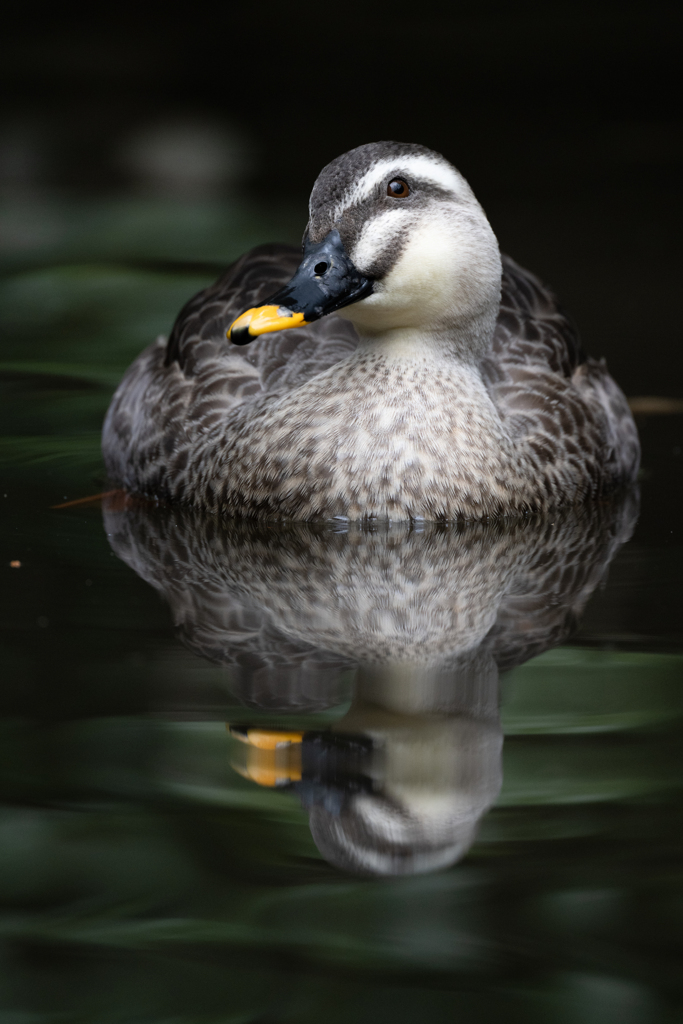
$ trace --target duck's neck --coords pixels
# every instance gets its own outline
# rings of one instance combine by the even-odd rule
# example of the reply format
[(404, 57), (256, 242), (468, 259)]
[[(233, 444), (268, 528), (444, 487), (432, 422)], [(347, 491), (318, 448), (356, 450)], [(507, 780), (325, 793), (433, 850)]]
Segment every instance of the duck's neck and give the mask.
[(498, 313), (497, 306), (487, 306), (475, 315), (460, 318), (449, 324), (402, 326), (375, 332), (356, 324), (360, 339), (359, 352), (370, 352), (384, 355), (386, 359), (456, 361), (462, 365), (475, 367), (492, 341)]
[[(472, 330), (486, 325), (468, 324), (458, 331), (435, 329), (426, 332), (423, 328), (402, 327), (374, 334), (360, 334), (358, 346), (350, 362), (371, 365), (379, 383), (379, 391), (396, 407), (401, 406), (401, 397), (411, 405), (416, 399), (415, 386), (417, 382), (428, 391), (448, 392), (451, 415), (458, 416), (458, 408), (464, 415), (465, 407), (474, 403), (478, 410), (479, 418), (491, 418), (496, 424), (495, 434), (501, 434), (500, 418), (482, 378), (479, 362), (479, 353), (491, 342), (488, 333), (483, 341)], [(391, 379), (391, 392), (387, 390)]]
[(475, 362), (460, 346), (454, 345), (452, 336), (442, 332), (433, 332), (427, 335), (415, 328), (398, 328), (381, 334), (360, 336), (357, 352), (362, 356), (372, 355), (376, 357), (383, 358), (390, 362), (398, 361), (403, 362), (455, 362), (475, 366)]

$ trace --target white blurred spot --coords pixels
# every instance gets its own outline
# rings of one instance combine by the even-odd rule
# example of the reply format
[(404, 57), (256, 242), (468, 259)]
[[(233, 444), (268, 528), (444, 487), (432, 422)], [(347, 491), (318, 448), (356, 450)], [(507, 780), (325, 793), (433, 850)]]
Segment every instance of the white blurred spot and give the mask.
[(120, 149), (119, 162), (132, 177), (137, 188), (145, 193), (159, 196), (185, 198), (209, 198), (220, 194), (243, 177), (249, 166), (249, 154), (247, 145), (239, 135), (223, 125), (203, 121), (179, 120), (157, 123), (140, 130), (126, 140)]

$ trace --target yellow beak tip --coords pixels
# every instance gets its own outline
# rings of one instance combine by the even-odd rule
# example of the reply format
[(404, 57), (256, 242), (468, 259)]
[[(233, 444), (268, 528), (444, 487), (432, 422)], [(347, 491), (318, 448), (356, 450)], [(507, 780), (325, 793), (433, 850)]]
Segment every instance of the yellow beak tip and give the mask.
[(234, 321), (227, 332), (228, 339), (237, 344), (244, 344), (263, 334), (306, 325), (303, 313), (290, 311), (286, 307), (270, 305), (248, 309)]

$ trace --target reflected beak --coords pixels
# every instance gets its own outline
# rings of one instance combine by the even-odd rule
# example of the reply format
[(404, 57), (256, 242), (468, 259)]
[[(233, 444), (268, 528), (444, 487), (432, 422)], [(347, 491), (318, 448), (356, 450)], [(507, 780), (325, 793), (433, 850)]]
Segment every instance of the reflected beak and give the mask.
[(262, 334), (307, 324), (364, 298), (372, 293), (374, 283), (358, 271), (347, 254), (337, 228), (333, 229), (321, 242), (313, 244), (306, 238), (303, 260), (290, 282), (263, 305), (246, 311), (235, 320), (226, 335), (234, 344), (245, 345)]
[(370, 737), (360, 734), (333, 733), (329, 730), (304, 732), (279, 728), (266, 729), (255, 727), (225, 724), (228, 732), (241, 745), (232, 751), (231, 767), (245, 778), (268, 788), (294, 786), (306, 807), (310, 807), (317, 802), (329, 800), (326, 794), (335, 793), (371, 792), (374, 785), (370, 768), (375, 745)]
[(288, 786), (302, 779), (301, 754), (303, 733), (279, 729), (269, 730), (264, 729), (232, 727), (228, 725), (229, 733), (245, 747), (235, 751), (231, 763), (233, 768), (241, 775), (260, 785), (270, 788)]

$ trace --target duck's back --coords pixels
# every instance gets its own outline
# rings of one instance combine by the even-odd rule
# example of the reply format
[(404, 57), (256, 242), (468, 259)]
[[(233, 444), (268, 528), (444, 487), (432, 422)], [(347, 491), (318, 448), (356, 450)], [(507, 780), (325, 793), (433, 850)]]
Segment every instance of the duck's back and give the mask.
[(575, 326), (559, 305), (553, 293), (532, 274), (504, 255), (500, 312), (492, 342), (481, 363), (482, 375), (492, 398), (510, 433), (521, 441), (526, 440), (544, 461), (571, 472), (580, 466), (598, 486), (600, 479), (614, 484), (632, 481), (638, 470), (640, 450), (637, 432), (626, 398), (608, 372), (605, 361), (588, 358), (584, 352)]
[[(246, 402), (258, 406), (298, 387), (354, 352), (359, 340), (350, 322), (332, 314), (305, 327), (262, 335), (256, 342), (241, 348), (227, 341), (226, 332), (237, 316), (247, 308), (259, 306), (291, 278), (300, 261), (300, 251), (287, 245), (265, 245), (252, 250), (230, 267), (217, 282), (191, 299), (179, 314), (168, 341), (161, 338), (138, 358), (128, 371), (114, 397), (105, 422), (102, 446), (110, 478), (130, 489), (172, 498), (180, 496), (172, 477), (183, 475), (182, 497), (193, 500), (188, 461), (199, 439)], [(530, 445), (539, 461), (556, 465), (559, 475), (573, 474), (577, 466), (589, 481), (626, 481), (634, 476), (638, 462), (638, 437), (625, 399), (603, 364), (584, 358), (575, 330), (550, 293), (534, 276), (503, 256), (502, 302), (494, 337), (481, 363), (482, 377), (509, 433)]]

